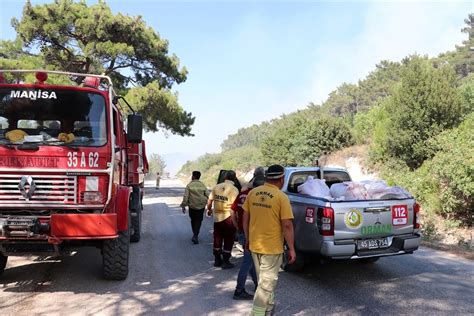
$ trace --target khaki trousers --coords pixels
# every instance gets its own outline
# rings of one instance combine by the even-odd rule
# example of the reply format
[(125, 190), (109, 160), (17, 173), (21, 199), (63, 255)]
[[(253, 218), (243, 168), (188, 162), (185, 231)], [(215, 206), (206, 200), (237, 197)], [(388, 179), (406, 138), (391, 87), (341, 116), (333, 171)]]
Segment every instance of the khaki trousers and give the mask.
[(274, 292), (277, 284), (278, 274), (282, 261), (282, 254), (275, 255), (271, 255), (252, 253), (252, 257), (254, 262), (258, 280), (258, 286), (254, 296), (253, 306), (251, 315), (260, 315), (271, 314), (274, 306)]

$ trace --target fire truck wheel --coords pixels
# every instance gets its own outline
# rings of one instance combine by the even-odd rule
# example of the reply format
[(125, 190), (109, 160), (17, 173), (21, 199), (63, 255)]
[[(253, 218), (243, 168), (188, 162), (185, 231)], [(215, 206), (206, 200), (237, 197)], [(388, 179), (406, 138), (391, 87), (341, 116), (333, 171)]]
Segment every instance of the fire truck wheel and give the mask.
[(5, 256), (1, 254), (0, 255), (0, 275), (2, 275), (5, 269), (7, 263), (8, 257), (9, 256)]
[(123, 232), (119, 232), (118, 238), (114, 239), (104, 240), (102, 246), (103, 266), (103, 270), (104, 278), (110, 280), (123, 280), (127, 278), (129, 267), (129, 255), (130, 233), (130, 224), (129, 229)]
[(135, 216), (131, 216), (131, 224), (132, 232), (130, 237), (130, 241), (133, 242), (139, 242), (141, 237), (142, 212), (141, 207), (141, 206), (140, 206), (137, 211)]

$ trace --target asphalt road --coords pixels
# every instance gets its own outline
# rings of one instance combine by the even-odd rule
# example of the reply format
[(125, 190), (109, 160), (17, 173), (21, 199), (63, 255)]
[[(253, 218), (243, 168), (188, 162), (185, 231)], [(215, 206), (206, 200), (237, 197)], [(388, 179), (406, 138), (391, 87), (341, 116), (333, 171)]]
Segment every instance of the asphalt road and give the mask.
[[(141, 243), (131, 245), (131, 269), (127, 281), (106, 281), (101, 279), (101, 256), (97, 249), (82, 249), (72, 256), (57, 259), (38, 257), (21, 258), (11, 257), (4, 274), (0, 279), (0, 315), (27, 315), (37, 314), (62, 315), (248, 315), (252, 302), (232, 300), (241, 255), (236, 250), (234, 260), (236, 268), (227, 271), (212, 267), (212, 219), (205, 218), (199, 245), (192, 245), (189, 217), (182, 214), (178, 206), (183, 192), (182, 185), (176, 181), (162, 180), (162, 189), (147, 188), (144, 215), (144, 228)], [(298, 274), (281, 273), (276, 294), (277, 315), (313, 315), (330, 314), (375, 315), (383, 314), (442, 315), (474, 314), (474, 261), (426, 248), (422, 248), (412, 255), (384, 258), (372, 265), (353, 262), (336, 262), (326, 265), (315, 265)], [(250, 279), (247, 284), (249, 290), (253, 288)]]

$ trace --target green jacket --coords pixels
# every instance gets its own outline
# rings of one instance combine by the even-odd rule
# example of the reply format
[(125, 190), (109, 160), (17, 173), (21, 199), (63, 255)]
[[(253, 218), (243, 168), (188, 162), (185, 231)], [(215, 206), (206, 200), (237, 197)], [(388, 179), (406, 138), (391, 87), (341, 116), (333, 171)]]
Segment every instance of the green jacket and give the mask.
[(193, 180), (186, 186), (182, 204), (181, 202), (181, 207), (187, 206), (191, 209), (201, 209), (205, 208), (208, 200), (209, 194), (207, 187), (199, 180)]

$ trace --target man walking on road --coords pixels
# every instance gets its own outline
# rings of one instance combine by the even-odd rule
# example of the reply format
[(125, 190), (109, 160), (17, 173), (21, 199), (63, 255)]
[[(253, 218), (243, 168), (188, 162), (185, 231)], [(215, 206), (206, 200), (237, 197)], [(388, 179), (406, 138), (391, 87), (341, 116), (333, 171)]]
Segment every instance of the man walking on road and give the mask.
[[(260, 167), (255, 169), (253, 178), (246, 189), (242, 190), (232, 205), (232, 209), (235, 213), (237, 220), (238, 227), (237, 228), (238, 234), (237, 234), (239, 243), (243, 246), (245, 246), (246, 242), (243, 226), (243, 215), (244, 211), (242, 207), (250, 190), (264, 184), (264, 169)], [(250, 274), (256, 289), (258, 284), (258, 281), (251, 253), (248, 249), (244, 249), (242, 261), (237, 280), (237, 285), (232, 299), (245, 300), (253, 299), (253, 295), (249, 294), (245, 289), (245, 285), (248, 275)]]
[(272, 165), (267, 169), (266, 182), (264, 185), (254, 189), (250, 192), (243, 206), (244, 211), (243, 226), (249, 249), (251, 251), (258, 278), (258, 286), (254, 298), (252, 311), (252, 315), (264, 315), (273, 314), (275, 305), (274, 300), (274, 291), (276, 287), (278, 278), (278, 272), (282, 262), (283, 246), (284, 238), (288, 247), (288, 262), (293, 264), (296, 258), (294, 247), (293, 215), (290, 203), (288, 197), (280, 190), (283, 185), (285, 172), (284, 167), (277, 165)]
[(189, 209), (189, 216), (191, 220), (191, 225), (193, 233), (192, 242), (197, 245), (199, 242), (198, 236), (200, 231), (201, 224), (203, 219), (204, 209), (206, 205), (209, 195), (207, 188), (200, 180), (201, 174), (199, 171), (192, 171), (192, 181), (186, 186), (184, 195), (181, 207), (184, 214), (187, 206)]
[(234, 242), (236, 221), (234, 212), (231, 210), (231, 206), (237, 197), (239, 193), (238, 189), (235, 187), (236, 175), (234, 171), (230, 170), (226, 174), (224, 182), (216, 185), (211, 192), (207, 205), (208, 213), (207, 211), (208, 216), (211, 216), (213, 212), (213, 203), (214, 205), (214, 238), (213, 253), (215, 257), (214, 267), (218, 267), (222, 266), (222, 269), (229, 269), (235, 266), (230, 262), (231, 252)]
[(159, 172), (157, 172), (156, 179), (156, 183), (155, 188), (158, 189), (159, 189), (161, 177)]

